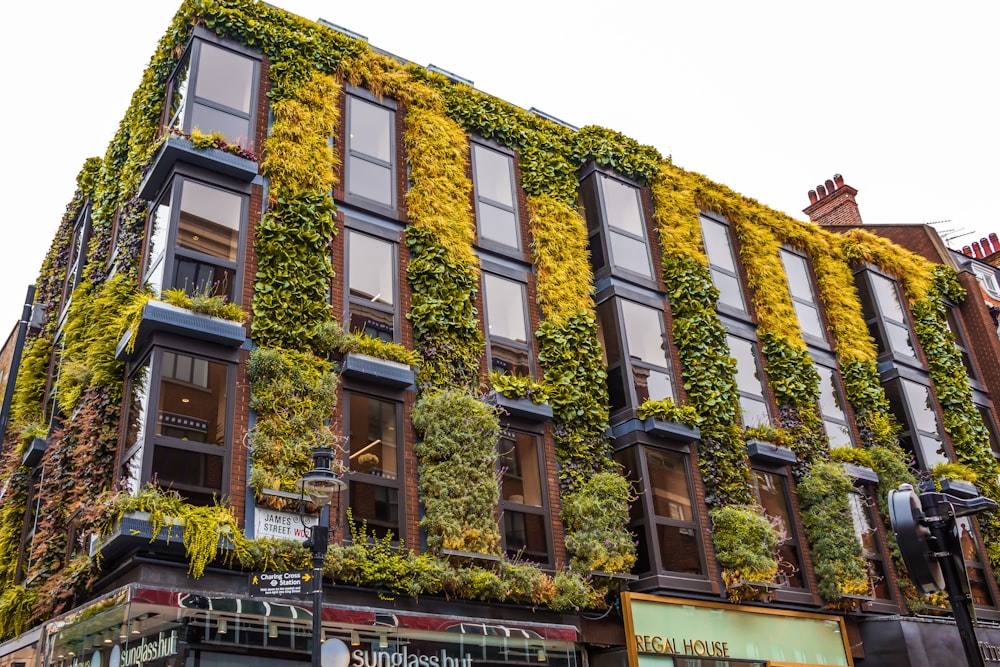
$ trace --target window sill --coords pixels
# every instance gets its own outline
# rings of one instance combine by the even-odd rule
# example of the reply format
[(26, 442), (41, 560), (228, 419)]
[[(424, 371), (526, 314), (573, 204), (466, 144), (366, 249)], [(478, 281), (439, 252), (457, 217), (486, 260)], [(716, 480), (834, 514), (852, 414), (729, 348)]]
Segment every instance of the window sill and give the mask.
[(254, 180), (258, 171), (258, 165), (255, 161), (215, 148), (195, 148), (191, 140), (169, 133), (156, 155), (140, 186), (139, 197), (150, 202), (155, 199), (177, 162), (182, 162), (206, 169), (248, 183)]
[(797, 456), (791, 449), (783, 447), (767, 442), (759, 440), (749, 440), (746, 445), (747, 455), (755, 462), (782, 466), (791, 464), (797, 462)]
[(530, 398), (518, 397), (511, 398), (492, 390), (488, 396), (488, 402), (496, 405), (506, 411), (509, 416), (516, 418), (539, 422), (548, 421), (553, 418), (553, 412), (551, 407), (547, 402), (535, 403)]
[(345, 355), (342, 365), (342, 372), (347, 377), (365, 381), (400, 390), (415, 386), (415, 374), (412, 367), (398, 362), (385, 360), (354, 352), (350, 352)]
[(22, 459), (22, 465), (31, 468), (35, 468), (40, 462), (49, 445), (48, 440), (35, 436), (26, 451)]
[(154, 333), (170, 333), (234, 348), (241, 347), (246, 337), (244, 325), (232, 321), (200, 314), (156, 300), (150, 300), (143, 308), (141, 321), (135, 331), (127, 331), (117, 345), (115, 358), (120, 361), (128, 361), (141, 351)]
[(858, 481), (873, 483), (879, 483), (879, 478), (877, 473), (870, 468), (849, 463), (843, 462), (841, 465), (851, 478)]
[(689, 426), (681, 423), (654, 418), (648, 418), (644, 420), (640, 420), (633, 418), (612, 426), (610, 434), (612, 438), (619, 438), (633, 432), (646, 433), (653, 436), (687, 443), (700, 440), (700, 430), (696, 427)]
[(504, 560), (503, 556), (494, 554), (487, 554), (449, 549), (441, 549), (440, 552), (443, 555), (467, 561), (499, 563)]

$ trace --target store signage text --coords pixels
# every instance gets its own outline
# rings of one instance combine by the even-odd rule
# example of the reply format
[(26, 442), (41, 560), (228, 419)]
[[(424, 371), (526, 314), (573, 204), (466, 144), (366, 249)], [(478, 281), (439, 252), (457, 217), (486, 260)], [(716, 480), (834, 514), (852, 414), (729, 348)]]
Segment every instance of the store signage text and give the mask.
[(720, 658), (726, 658), (730, 656), (728, 642), (686, 638), (682, 638), (654, 635), (635, 634), (635, 641), (637, 652), (642, 653), (655, 653)]
[(404, 645), (401, 651), (391, 652), (371, 652), (360, 649), (353, 650), (351, 656), (351, 667), (472, 667), (472, 657), (470, 653), (459, 657), (449, 656), (444, 648), (438, 653), (432, 654), (410, 653)]
[(983, 641), (978, 642), (979, 649), (984, 661), (991, 662), (1000, 662), (1000, 645), (991, 644)]
[(255, 536), (259, 538), (292, 539), (300, 541), (304, 541), (308, 536), (307, 526), (311, 526), (317, 523), (316, 517), (305, 516), (300, 518), (297, 514), (267, 508), (257, 507), (255, 511)]
[[(120, 662), (110, 667), (140, 667), (147, 662), (175, 655), (178, 653), (178, 640), (177, 631), (174, 630), (168, 634), (164, 632), (160, 632), (157, 638), (150, 640), (144, 637), (139, 644), (128, 648), (120, 649)], [(74, 658), (71, 667), (85, 667), (92, 664), (92, 660)]]

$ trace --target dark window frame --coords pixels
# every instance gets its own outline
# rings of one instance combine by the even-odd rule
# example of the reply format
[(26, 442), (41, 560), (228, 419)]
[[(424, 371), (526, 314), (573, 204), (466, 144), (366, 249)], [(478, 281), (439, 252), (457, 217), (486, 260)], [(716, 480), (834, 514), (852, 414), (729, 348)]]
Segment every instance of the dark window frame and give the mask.
[[(716, 307), (719, 312), (729, 315), (745, 322), (751, 321), (752, 314), (747, 284), (741, 270), (741, 261), (732, 225), (729, 221), (722, 217), (703, 210), (698, 212), (702, 242), (708, 262), (710, 273), (718, 272), (736, 281), (742, 307), (738, 308), (722, 301), (721, 297), (723, 293), (712, 277), (713, 285), (720, 293), (720, 298), (717, 302)], [(704, 221), (717, 225), (724, 229), (726, 240), (726, 250), (736, 270), (712, 262), (708, 248), (709, 244), (705, 242)]]
[[(856, 484), (848, 499), (849, 503), (855, 502), (859, 503), (866, 525), (873, 533), (876, 550), (873, 552), (865, 548), (863, 537), (858, 532), (858, 527), (855, 517), (855, 506), (851, 507), (856, 537), (862, 549), (862, 556), (865, 560), (871, 595), (866, 596), (865, 605), (869, 610), (896, 611), (897, 593), (891, 584), (890, 573), (890, 560), (886, 555), (887, 544), (884, 537), (885, 527), (877, 510), (876, 491), (871, 484)], [(880, 596), (876, 591), (878, 584), (875, 580), (879, 575), (883, 579), (884, 596)], [(876, 570), (882, 570), (880, 575)]]
[[(520, 200), (520, 187), (515, 152), (497, 143), (478, 136), (473, 136), (470, 140), (470, 160), (476, 221), (477, 243), (479, 247), (500, 255), (504, 255), (519, 259), (524, 256), (524, 240), (521, 227)], [(512, 206), (510, 206), (481, 195), (479, 190), (478, 165), (475, 157), (477, 148), (493, 152), (507, 158), (511, 185)], [(517, 243), (516, 247), (483, 236), (481, 224), (481, 207), (484, 203), (490, 206), (513, 213), (515, 235)]]
[[(799, 563), (788, 563), (798, 567), (798, 575), (803, 585), (794, 587), (787, 583), (788, 576), (779, 571), (778, 578), (785, 577), (785, 582), (772, 593), (775, 597), (787, 602), (812, 603), (813, 593), (810, 588), (805, 557), (808, 548), (804, 535), (801, 531), (798, 518), (800, 513), (793, 504), (795, 492), (787, 467), (771, 466), (757, 463), (751, 468), (754, 493), (760, 506), (768, 512), (760, 492), (760, 475), (767, 475), (777, 480), (781, 487), (781, 491), (788, 515), (788, 523), (786, 527), (786, 538), (782, 546), (792, 550)], [(768, 511), (769, 518), (774, 516)]]
[[(511, 550), (507, 541), (505, 520), (508, 512), (513, 512), (535, 516), (540, 516), (545, 530), (546, 552), (544, 561), (531, 559), (544, 567), (554, 564), (553, 539), (551, 517), (551, 505), (546, 482), (548, 478), (545, 457), (545, 440), (543, 434), (518, 424), (507, 423), (502, 425), (501, 436), (498, 440), (497, 472), (500, 485), (500, 495), (498, 505), (499, 516), (498, 523), (501, 540), (501, 547), (505, 552), (521, 550)], [(506, 476), (502, 453), (500, 448), (505, 438), (515, 440), (518, 433), (534, 439), (536, 463), (538, 467), (541, 506), (537, 506), (505, 499), (503, 491), (503, 483)]]
[[(890, 404), (891, 411), (899, 422), (901, 427), (899, 438), (901, 446), (914, 457), (914, 461), (921, 469), (929, 471), (937, 463), (953, 461), (953, 457), (940, 416), (941, 412), (937, 403), (937, 398), (928, 379), (915, 372), (905, 368), (890, 367), (881, 373), (881, 380)], [(929, 408), (934, 417), (938, 430), (934, 432), (921, 429), (910, 408), (909, 399), (906, 394), (907, 383), (923, 388), (931, 403)], [(924, 456), (924, 437), (934, 438), (941, 443), (943, 461), (935, 461), (929, 465)]]
[[(397, 130), (396, 126), (399, 110), (395, 101), (389, 98), (376, 96), (364, 89), (348, 85), (345, 90), (343, 115), (344, 139), (342, 164), (343, 174), (344, 201), (357, 207), (395, 219), (398, 215), (399, 199), (400, 195), (397, 180), (398, 166), (401, 158), (397, 148)], [(381, 108), (391, 113), (391, 120), (389, 124), (389, 141), (390, 157), (387, 163), (374, 156), (353, 149), (350, 133), (352, 114), (352, 99)], [(352, 156), (388, 170), (390, 187), (389, 204), (351, 192), (351, 175), (350, 163)]]
[[(807, 255), (787, 247), (781, 247), (778, 252), (784, 269), (786, 257), (799, 259), (808, 278), (807, 286), (809, 293), (808, 297), (798, 292), (802, 286), (792, 284), (788, 277), (787, 268), (785, 274), (790, 296), (799, 324), (800, 335), (807, 344), (816, 346), (825, 349), (830, 349), (830, 345), (827, 335), (828, 331), (824, 313), (819, 300), (815, 276), (810, 259)], [(812, 310), (824, 335), (818, 336), (806, 331), (802, 324), (797, 305)]]
[(732, 347), (728, 342), (733, 339), (737, 339), (749, 344), (755, 367), (755, 372), (760, 385), (761, 391), (759, 395), (747, 391), (739, 386), (738, 375), (734, 379), (736, 383), (736, 388), (740, 401), (739, 421), (745, 427), (753, 427), (758, 422), (748, 422), (744, 414), (743, 405), (744, 398), (763, 404), (767, 424), (773, 423), (775, 416), (775, 412), (769, 392), (769, 382), (764, 365), (763, 357), (759, 342), (754, 335), (749, 335), (738, 327), (730, 327), (726, 338), (731, 357), (736, 362), (738, 368), (739, 360), (732, 352)]
[[(875, 339), (878, 349), (878, 362), (888, 361), (913, 367), (923, 369), (922, 355), (908, 312), (908, 304), (897, 280), (870, 265), (864, 265), (854, 270), (855, 283), (862, 305), (863, 315), (871, 336)], [(899, 305), (903, 321), (898, 320), (882, 311), (878, 301), (876, 280), (891, 288)], [(890, 335), (890, 331), (905, 335), (912, 355), (899, 350), (892, 342), (898, 338)]]
[[(399, 266), (400, 238), (399, 232), (374, 225), (358, 219), (349, 215), (345, 215), (344, 266), (344, 301), (343, 308), (344, 318), (347, 328), (351, 329), (351, 315), (353, 307), (360, 306), (391, 315), (392, 323), (391, 342), (401, 343), (401, 311), (400, 306), (401, 286)], [(350, 283), (351, 250), (351, 239), (353, 235), (360, 235), (389, 244), (391, 257), (390, 264), (392, 276), (393, 304), (390, 306), (352, 295)], [(379, 336), (383, 341), (388, 339)]]
[[(509, 369), (495, 368), (496, 363), (504, 361), (497, 358), (493, 347), (507, 348), (516, 353), (523, 354), (527, 360), (526, 365), (526, 373), (519, 373), (534, 378), (536, 373), (535, 353), (533, 344), (534, 332), (532, 328), (530, 297), (528, 286), (529, 271), (513, 269), (485, 260), (481, 262), (480, 280), (483, 309), (482, 319), (486, 345), (485, 345), (487, 369), (517, 375), (516, 367)], [(491, 335), (489, 326), (490, 308), (486, 285), (487, 275), (517, 284), (521, 287), (522, 298), (521, 303), (525, 326), (525, 339), (524, 343), (498, 335)]]

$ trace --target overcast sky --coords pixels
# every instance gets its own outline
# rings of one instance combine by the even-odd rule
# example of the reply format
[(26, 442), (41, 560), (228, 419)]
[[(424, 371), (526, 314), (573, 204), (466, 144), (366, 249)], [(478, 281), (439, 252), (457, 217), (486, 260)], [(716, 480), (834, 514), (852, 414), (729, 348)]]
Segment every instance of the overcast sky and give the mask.
[[(858, 200), (865, 223), (932, 222), (955, 248), (1000, 229), (994, 198), (1000, 180), (997, 75), (1000, 58), (1000, 4), (986, 0), (949, 3), (842, 0), (838, 2), (621, 0), (617, 2), (520, 0), (486, 3), (432, 0), (335, 1), (277, 0), (273, 3), (308, 19), (322, 18), (367, 36), (371, 44), (422, 65), (433, 64), (473, 81), (477, 88), (525, 108), (534, 107), (577, 126), (595, 124), (618, 130), (673, 157), (673, 161), (802, 220), (808, 191), (838, 172), (859, 191)], [(4, 137), (0, 181), (0, 331), (1, 338), (19, 318), (26, 288), (35, 279), (86, 157), (103, 156), (145, 68), (179, 3), (171, 0), (36, 0), (7, 6), (0, 34), (0, 53), (5, 66), (0, 122)]]

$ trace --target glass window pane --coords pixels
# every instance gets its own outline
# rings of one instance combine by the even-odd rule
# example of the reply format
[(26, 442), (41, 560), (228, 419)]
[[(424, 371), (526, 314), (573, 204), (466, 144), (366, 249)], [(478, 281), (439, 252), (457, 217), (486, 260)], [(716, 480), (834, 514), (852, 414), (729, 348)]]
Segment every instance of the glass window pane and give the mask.
[(670, 377), (667, 373), (633, 365), (633, 374), (637, 392), (638, 403), (642, 404), (645, 400), (662, 400), (666, 398), (673, 398), (672, 383)]
[(929, 468), (939, 463), (947, 463), (948, 459), (944, 452), (944, 446), (941, 440), (937, 417), (932, 406), (929, 388), (906, 379), (901, 379), (903, 392), (912, 422), (911, 426), (917, 430), (917, 439), (925, 467)]
[(394, 116), (393, 112), (384, 107), (376, 105), (354, 97), (348, 97), (349, 127), (349, 143), (351, 152), (361, 153), (386, 163), (391, 162), (392, 150), (392, 127)]
[(159, 294), (162, 287), (163, 273), (165, 268), (164, 259), (166, 247), (166, 240), (169, 229), (171, 208), (171, 194), (169, 190), (160, 201), (152, 213), (149, 225), (149, 238), (146, 251), (145, 281), (155, 293)]
[(253, 85), (254, 62), (250, 59), (214, 45), (202, 41), (197, 77), (196, 96), (203, 98), (248, 114), (250, 110)]
[(805, 585), (802, 576), (802, 567), (792, 521), (785, 479), (780, 476), (760, 471), (755, 471), (755, 481), (758, 498), (767, 515), (777, 522), (786, 535), (786, 540), (780, 550), (783, 562), (780, 577), (785, 586), (802, 589)]
[(514, 248), (519, 248), (519, 230), (516, 217), (512, 211), (505, 210), (480, 201), (478, 209), (479, 232), (481, 237)]
[(206, 135), (218, 132), (224, 135), (228, 143), (249, 147), (252, 143), (252, 139), (249, 135), (250, 119), (237, 116), (209, 106), (195, 102), (190, 105), (190, 126), (192, 130), (197, 129)]
[(394, 302), (394, 261), (393, 244), (367, 235), (348, 231), (349, 260), (348, 281), (351, 296), (360, 297), (371, 302), (392, 306)]
[(367, 523), (368, 532), (380, 539), (391, 533), (397, 540), (400, 536), (399, 523), (399, 492), (397, 488), (362, 482), (357, 480), (349, 480), (349, 507), (351, 508), (353, 521), (360, 526), (363, 522)]
[(194, 358), (187, 355), (165, 351), (162, 355), (156, 429), (157, 434), (194, 442), (225, 446), (226, 409), (228, 365)]
[(737, 388), (740, 394), (740, 401), (744, 425), (751, 425), (768, 422), (769, 418), (767, 403), (764, 397), (764, 388), (752, 343), (744, 339), (728, 335), (727, 339), (732, 357), (736, 360), (736, 378)]
[(166, 126), (183, 131), (185, 113), (188, 102), (187, 95), (189, 82), (190, 56), (186, 56), (183, 62), (178, 68), (170, 84), (170, 96)]
[(630, 358), (637, 359), (662, 367), (668, 367), (668, 363), (665, 349), (666, 345), (663, 329), (663, 321), (661, 311), (626, 300), (621, 300), (622, 312)]
[(220, 455), (215, 455), (160, 445), (154, 448), (152, 464), (152, 475), (161, 487), (168, 488), (173, 484), (217, 490), (221, 490), (223, 485), (224, 458)]
[(798, 301), (794, 301), (793, 305), (800, 327), (801, 332), (805, 335), (821, 338), (825, 338), (825, 332), (819, 312), (815, 305), (811, 305)]
[(242, 216), (243, 198), (239, 195), (191, 181), (185, 181), (182, 187), (180, 211), (177, 238), (177, 246), (231, 261), (236, 262)]
[(532, 514), (508, 510), (504, 510), (503, 514), (504, 532), (504, 538), (508, 557), (540, 563), (547, 563), (549, 559), (545, 516), (540, 514)]
[(684, 456), (676, 453), (647, 450), (648, 488), (653, 512), (659, 516), (676, 520), (689, 522), (693, 521), (691, 495), (686, 472)]
[(502, 496), (505, 501), (538, 507), (542, 507), (542, 478), (539, 468), (537, 437), (523, 433), (510, 433), (502, 436), (499, 441), (499, 462), (502, 473), (501, 484)]
[(738, 278), (734, 275), (724, 273), (716, 269), (712, 268), (710, 272), (713, 284), (719, 292), (719, 304), (735, 309), (741, 312), (746, 312), (746, 307), (743, 296), (741, 285)]
[(357, 394), (350, 394), (348, 398), (349, 402), (349, 468), (351, 472), (362, 473), (395, 480), (398, 472), (397, 425), (397, 417), (396, 404)]
[(357, 195), (388, 206), (392, 206), (392, 173), (389, 168), (352, 155), (349, 159), (348, 178), (348, 186), (350, 194)]
[(814, 298), (811, 279), (805, 258), (781, 249), (780, 256), (785, 271), (788, 284), (791, 295), (812, 302)]
[(623, 235), (612, 230), (609, 235), (614, 263), (616, 267), (631, 271), (652, 279), (648, 249), (645, 242)]
[(704, 574), (702, 564), (701, 553), (694, 527), (659, 524), (656, 528), (662, 566), (664, 570), (683, 573), (700, 575)]
[(224, 296), (232, 300), (235, 292), (235, 278), (233, 269), (210, 263), (202, 262), (175, 257), (173, 276), (171, 287), (182, 289), (189, 295), (198, 295)]
[(916, 358), (916, 353), (912, 343), (908, 327), (891, 322), (885, 322), (885, 330), (888, 344), (890, 351), (902, 356), (914, 359)]
[(640, 206), (638, 189), (611, 178), (602, 176), (600, 180), (603, 190), (608, 226), (627, 232), (644, 240), (645, 234), (642, 212)]
[(878, 309), (881, 315), (885, 318), (890, 319), (896, 322), (906, 322), (902, 307), (895, 282), (883, 276), (873, 273), (869, 273), (873, 291)]
[(509, 156), (473, 143), (472, 150), (476, 190), (480, 198), (485, 198), (497, 203), (513, 208), (514, 204), (512, 177), (512, 160)]
[(847, 427), (846, 417), (843, 410), (840, 397), (835, 382), (833, 369), (819, 365), (814, 365), (819, 377), (818, 385), (820, 410), (824, 420), (824, 425), (831, 447), (849, 446), (853, 444)]
[(527, 327), (525, 307), (525, 292), (524, 285), (492, 274), (484, 273), (484, 297), (486, 302), (488, 334), (491, 338), (495, 336), (522, 343), (527, 342)]
[(727, 226), (702, 216), (701, 221), (705, 251), (711, 265), (732, 273), (736, 273), (736, 266), (729, 235), (729, 231)]

